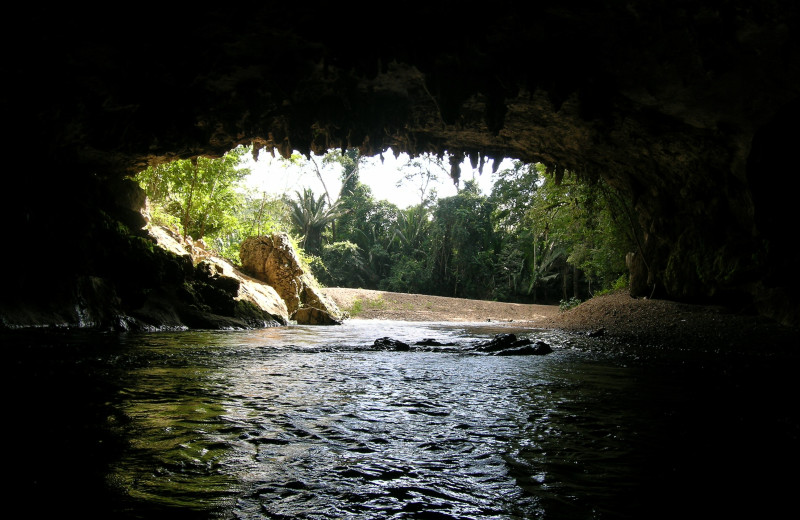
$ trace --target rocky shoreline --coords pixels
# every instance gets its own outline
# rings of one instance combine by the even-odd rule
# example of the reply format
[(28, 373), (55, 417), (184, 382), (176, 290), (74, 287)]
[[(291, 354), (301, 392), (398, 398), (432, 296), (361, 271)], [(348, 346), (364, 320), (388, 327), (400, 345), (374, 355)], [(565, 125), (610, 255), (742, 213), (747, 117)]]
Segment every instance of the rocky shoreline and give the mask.
[(632, 298), (625, 290), (592, 298), (569, 310), (562, 311), (555, 305), (528, 305), (343, 288), (324, 288), (323, 292), (343, 310), (350, 313), (350, 319), (388, 319), (410, 321), (514, 322), (534, 329), (551, 329), (577, 335), (598, 338), (597, 345), (615, 346), (624, 342), (657, 348), (715, 350), (757, 350), (794, 353), (797, 347), (800, 331), (746, 311), (707, 305), (693, 305), (665, 300)]

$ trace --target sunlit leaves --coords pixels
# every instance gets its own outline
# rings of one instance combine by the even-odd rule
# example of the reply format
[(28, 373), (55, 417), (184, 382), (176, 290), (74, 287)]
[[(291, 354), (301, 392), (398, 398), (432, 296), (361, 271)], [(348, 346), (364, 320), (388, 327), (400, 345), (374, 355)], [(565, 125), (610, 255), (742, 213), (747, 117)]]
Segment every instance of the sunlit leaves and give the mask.
[(311, 254), (316, 255), (320, 253), (322, 245), (322, 232), (342, 213), (337, 200), (332, 206), (328, 204), (323, 193), (317, 197), (311, 189), (306, 188), (301, 192), (296, 190), (294, 198), (286, 198), (286, 202), (289, 207), (289, 214), (291, 221), (300, 237), (300, 245)]
[(179, 221), (182, 234), (197, 239), (213, 233), (233, 224), (235, 212), (242, 202), (240, 195), (236, 191), (236, 187), (250, 173), (247, 169), (238, 167), (241, 158), (248, 150), (242, 146), (216, 159), (204, 157), (175, 161), (148, 168), (137, 175), (136, 179), (144, 189), (151, 203)]

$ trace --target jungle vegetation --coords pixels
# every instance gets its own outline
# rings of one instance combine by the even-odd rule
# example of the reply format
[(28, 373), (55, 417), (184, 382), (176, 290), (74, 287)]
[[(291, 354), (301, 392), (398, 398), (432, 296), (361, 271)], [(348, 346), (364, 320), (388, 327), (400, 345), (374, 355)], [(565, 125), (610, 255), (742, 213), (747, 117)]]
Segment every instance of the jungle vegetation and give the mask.
[(181, 160), (152, 167), (135, 176), (147, 195), (153, 222), (178, 229), (183, 236), (201, 239), (220, 255), (237, 265), (239, 244), (245, 237), (283, 231), (288, 233), (316, 278), (325, 285), (480, 299), (536, 303), (576, 302), (626, 284), (625, 253), (635, 251), (641, 235), (628, 200), (602, 181), (587, 182), (567, 171), (557, 177), (542, 165), (513, 161), (513, 167), (495, 171), (491, 194), (482, 194), (474, 181), (464, 181), (455, 196), (439, 198), (428, 186), (435, 177), (448, 174), (449, 165), (443, 156), (425, 154), (405, 166), (405, 180), (419, 189), (419, 203), (403, 209), (386, 200), (377, 200), (359, 175), (360, 156), (356, 149), (330, 151), (322, 157), (322, 163), (340, 168), (341, 190), (330, 194), (319, 173), (319, 163), (292, 156), (302, 167), (314, 168), (323, 188), (321, 195), (308, 188), (276, 196), (246, 188), (244, 181), (251, 171), (241, 166), (242, 158), (253, 150), (242, 146), (217, 159)]

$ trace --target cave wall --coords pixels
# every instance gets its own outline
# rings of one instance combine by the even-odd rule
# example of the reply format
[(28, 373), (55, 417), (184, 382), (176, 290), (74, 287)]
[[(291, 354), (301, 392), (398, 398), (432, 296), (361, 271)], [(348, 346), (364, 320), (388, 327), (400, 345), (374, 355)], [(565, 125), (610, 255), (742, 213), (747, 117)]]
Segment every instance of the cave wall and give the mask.
[(116, 181), (157, 162), (200, 155), (219, 156), (238, 144), (253, 144), (287, 154), (356, 146), (369, 156), (390, 148), (399, 153), (448, 152), (476, 160), (507, 157), (546, 163), (557, 175), (566, 170), (585, 178), (601, 177), (633, 199), (646, 237), (641, 250), (648, 272), (647, 295), (691, 301), (735, 302), (787, 323), (798, 323), (797, 284), (788, 274), (799, 258), (792, 245), (790, 179), (800, 78), (796, 3), (785, 0), (767, 1), (565, 2), (552, 6), (502, 1), (473, 8), (410, 2), (382, 12), (336, 4), (258, 5), (239, 9), (217, 6), (190, 9), (137, 7), (104, 16), (69, 5), (35, 12), (5, 10), (19, 31), (4, 33), (2, 104), (6, 129), (6, 200), (0, 214), (10, 230), (3, 270), (16, 273), (4, 298), (11, 301), (37, 280), (100, 272), (97, 259), (107, 255), (96, 233), (98, 218), (131, 219), (129, 204), (115, 202)]

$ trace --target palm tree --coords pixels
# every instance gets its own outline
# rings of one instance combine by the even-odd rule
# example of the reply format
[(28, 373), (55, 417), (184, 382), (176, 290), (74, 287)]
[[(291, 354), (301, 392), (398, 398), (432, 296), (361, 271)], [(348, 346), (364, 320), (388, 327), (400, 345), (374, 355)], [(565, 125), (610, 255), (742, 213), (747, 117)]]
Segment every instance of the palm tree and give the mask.
[(527, 294), (533, 293), (533, 300), (535, 304), (537, 300), (537, 288), (542, 287), (558, 278), (561, 273), (558, 267), (567, 256), (567, 249), (565, 243), (549, 238), (545, 237), (537, 252), (537, 244), (534, 240), (533, 255), (532, 262), (530, 268), (530, 283)]
[(413, 206), (399, 212), (397, 216), (397, 221), (395, 225), (395, 236), (399, 241), (404, 251), (409, 255), (414, 255), (420, 252), (421, 245), (430, 229), (431, 225), (429, 218), (429, 211), (422, 205)]
[(325, 228), (341, 214), (338, 200), (329, 206), (325, 199), (325, 193), (316, 198), (311, 189), (305, 188), (302, 193), (295, 191), (296, 198), (286, 200), (290, 210), (290, 219), (301, 237), (300, 246), (310, 254), (319, 255), (321, 251), (322, 234)]

